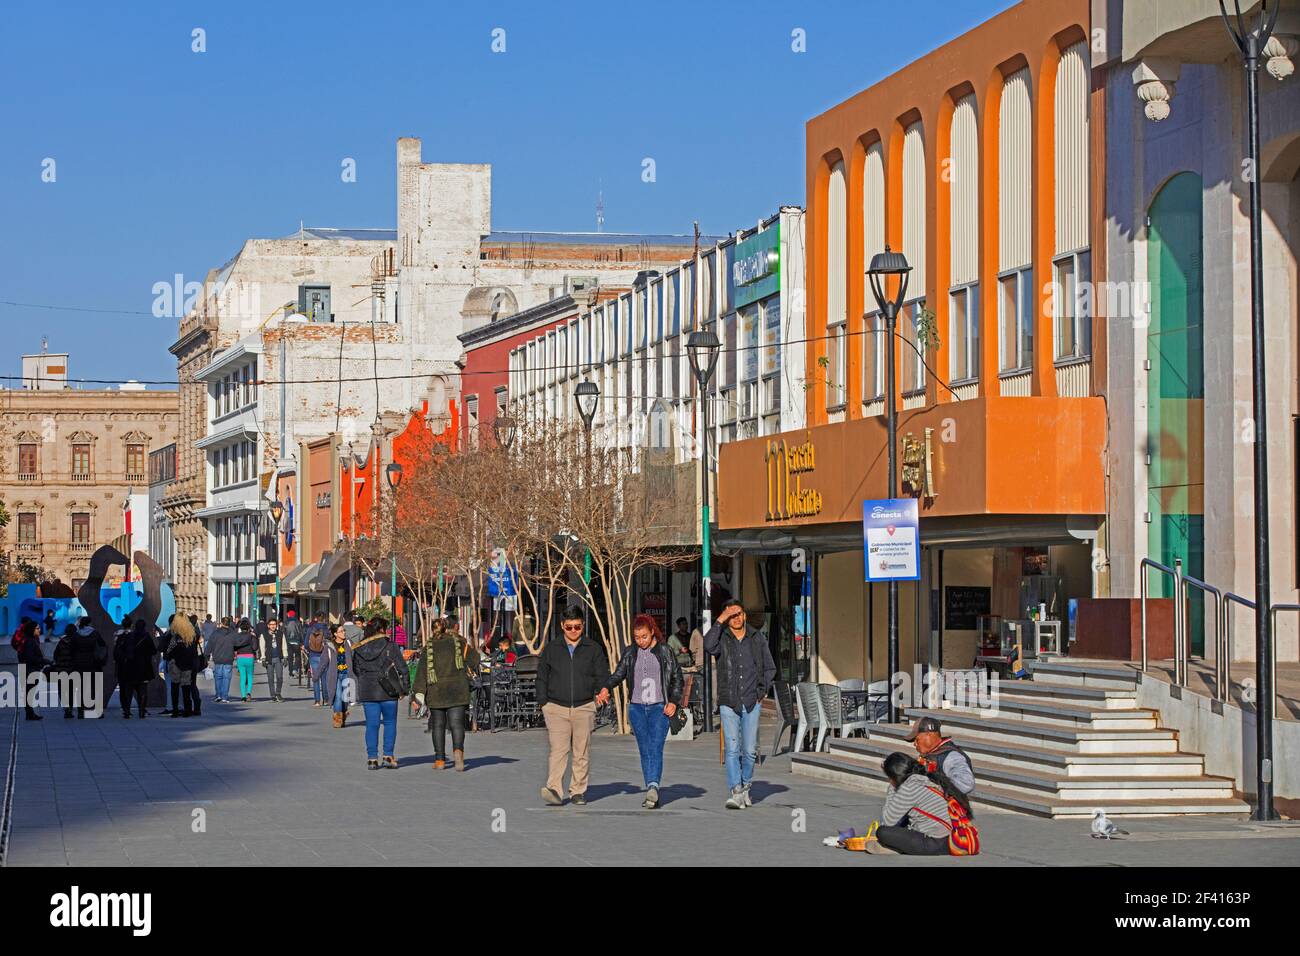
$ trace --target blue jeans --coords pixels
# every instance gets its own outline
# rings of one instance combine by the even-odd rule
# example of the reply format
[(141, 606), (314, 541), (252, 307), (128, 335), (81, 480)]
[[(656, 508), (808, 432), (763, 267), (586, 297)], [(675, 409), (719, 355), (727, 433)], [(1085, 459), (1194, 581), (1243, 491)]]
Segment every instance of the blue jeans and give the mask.
[(368, 759), (378, 759), (378, 741), (381, 721), (384, 731), (383, 752), (386, 757), (393, 756), (397, 731), (397, 700), (392, 700), (363, 702), (366, 723), (365, 730), (365, 740)]
[(737, 711), (725, 705), (719, 707), (725, 739), (725, 761), (729, 791), (739, 786), (747, 786), (751, 782), (757, 755), (759, 720), (761, 709), (761, 701), (757, 701), (749, 711)]
[(343, 712), (347, 710), (349, 705), (348, 696), (351, 678), (346, 676), (340, 676), (336, 680), (335, 692), (333, 702), (333, 710), (336, 712)]
[(663, 751), (669, 728), (669, 719), (664, 713), (664, 703), (648, 704), (628, 703), (628, 719), (637, 742), (645, 786), (658, 786), (661, 782), (663, 767)]
[[(324, 679), (324, 674), (319, 678), (312, 676), (313, 699), (317, 702), (322, 702), (325, 700)], [(311, 675), (315, 675), (320, 663), (321, 654), (308, 654), (309, 667)]]
[(213, 664), (215, 692), (216, 699), (225, 699), (229, 698), (229, 693), (233, 670), (233, 664), (218, 664)]

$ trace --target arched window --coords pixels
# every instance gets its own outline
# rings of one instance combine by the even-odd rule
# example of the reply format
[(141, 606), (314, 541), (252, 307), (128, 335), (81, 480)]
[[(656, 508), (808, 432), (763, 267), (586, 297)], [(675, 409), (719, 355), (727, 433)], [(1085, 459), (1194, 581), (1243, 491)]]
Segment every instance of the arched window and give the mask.
[(919, 325), (925, 306), (927, 238), (926, 225), (925, 149), (922, 124), (916, 121), (905, 130), (903, 148), (903, 251), (912, 270), (908, 286), (908, 299), (899, 318), (899, 332), (905, 341), (901, 344), (902, 388), (904, 392), (918, 392), (924, 389), (924, 346), (920, 344)]
[(1005, 372), (1028, 371), (1032, 366), (1034, 300), (1031, 259), (1032, 129), (1029, 70), (1024, 68), (1007, 77), (1002, 88), (999, 118), (999, 338), (1000, 369)]
[(1091, 310), (1086, 292), (1091, 283), (1089, 241), (1089, 72), (1086, 44), (1080, 40), (1063, 51), (1057, 67), (1054, 103), (1055, 238), (1053, 262), (1053, 312), (1055, 319), (1055, 357), (1058, 362), (1085, 359), (1091, 355)]
[(846, 207), (847, 200), (844, 162), (840, 160), (831, 167), (827, 196), (827, 302), (826, 319), (827, 333), (826, 404), (828, 408), (837, 408), (845, 403), (846, 350), (845, 329), (847, 314), (846, 289), (847, 260)]
[(949, 376), (952, 383), (975, 380), (978, 376), (978, 231), (979, 149), (974, 94), (958, 99), (952, 117), (949, 172), (950, 204)]
[(886, 243), (886, 217), (884, 165), (882, 144), (877, 141), (866, 150), (863, 173), (864, 273), (864, 300), (871, 311), (865, 316), (862, 355), (863, 380), (862, 395), (865, 404), (884, 396), (884, 355), (885, 349), (883, 321), (879, 312), (875, 310), (875, 301), (865, 274), (865, 267), (869, 266), (873, 256), (883, 251)]

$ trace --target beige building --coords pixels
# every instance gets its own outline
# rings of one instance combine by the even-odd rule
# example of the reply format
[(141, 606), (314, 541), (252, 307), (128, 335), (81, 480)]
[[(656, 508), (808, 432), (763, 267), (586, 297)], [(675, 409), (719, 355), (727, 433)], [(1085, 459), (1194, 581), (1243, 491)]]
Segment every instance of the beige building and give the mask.
[(32, 565), (76, 589), (86, 576), (89, 557), (99, 545), (115, 542), (125, 531), (124, 505), (131, 500), (132, 544), (147, 552), (150, 519), (147, 506), (149, 452), (177, 440), (178, 414), (176, 391), (152, 391), (126, 385), (116, 389), (90, 390), (45, 385), (35, 388), (0, 391), (2, 453), (0, 457), (0, 495), (12, 519), (4, 532), (4, 549), (13, 561)]

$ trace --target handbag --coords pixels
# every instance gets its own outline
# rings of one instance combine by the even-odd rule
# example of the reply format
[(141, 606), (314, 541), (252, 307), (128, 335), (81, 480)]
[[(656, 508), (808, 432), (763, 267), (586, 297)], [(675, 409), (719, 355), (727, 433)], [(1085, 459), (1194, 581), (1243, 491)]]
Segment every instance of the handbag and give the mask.
[(680, 733), (687, 721), (687, 711), (685, 707), (678, 705), (673, 714), (669, 719), (670, 733), (675, 734)]

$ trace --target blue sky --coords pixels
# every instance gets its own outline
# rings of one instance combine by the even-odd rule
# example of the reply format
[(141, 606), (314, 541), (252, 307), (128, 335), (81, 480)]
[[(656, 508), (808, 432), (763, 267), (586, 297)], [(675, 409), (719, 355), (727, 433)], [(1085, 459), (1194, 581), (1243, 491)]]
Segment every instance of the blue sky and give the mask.
[[(0, 301), (140, 313), (69, 311), (0, 304), (6, 354), (0, 374), (19, 374), (18, 354), (37, 350), (46, 334), (52, 351), (70, 351), (73, 377), (174, 379), (175, 321), (152, 317), (153, 285), (179, 273), (192, 282), (233, 255), (247, 236), (283, 236), (306, 225), (395, 226), (395, 139), (403, 134), (422, 137), (425, 161), (489, 162), (493, 169), (494, 229), (594, 230), (597, 190), (604, 191), (606, 231), (686, 233), (696, 218), (705, 232), (725, 233), (804, 198), (803, 125), (806, 120), (1012, 4), (1011, 0), (910, 0), (601, 3), (481, 2), (44, 3), (6, 3), (0, 45)], [(340, 180), (343, 159), (356, 160), (356, 183)], [(193, 29), (206, 31), (206, 53), (191, 51)], [(791, 51), (794, 29), (806, 31), (806, 53)], [(645, 157), (655, 160), (656, 182), (641, 181)], [(491, 51), (495, 28), (505, 30), (505, 53)], [(41, 181), (45, 160), (54, 159), (54, 182)]]

